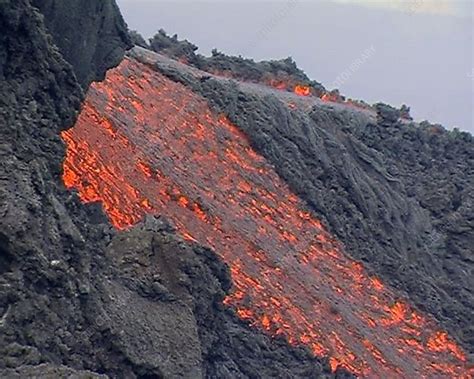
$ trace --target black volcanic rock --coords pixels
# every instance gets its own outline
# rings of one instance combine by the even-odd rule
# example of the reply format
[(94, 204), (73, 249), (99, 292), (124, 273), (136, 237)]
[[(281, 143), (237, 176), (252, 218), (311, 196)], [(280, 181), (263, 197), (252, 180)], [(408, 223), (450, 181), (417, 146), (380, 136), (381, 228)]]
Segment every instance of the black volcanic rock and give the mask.
[(84, 370), (76, 370), (69, 367), (49, 364), (41, 364), (37, 366), (29, 366), (27, 365), (16, 368), (0, 370), (0, 374), (5, 378), (13, 379), (36, 378), (41, 378), (54, 379), (58, 378), (79, 379), (107, 379), (107, 375), (102, 375)]
[(122, 59), (125, 51), (132, 46), (125, 23), (114, 0), (90, 0), (86, 1), (80, 0), (32, 0), (32, 4), (39, 9), (44, 16), (44, 21), (53, 38), (54, 42), (59, 48), (64, 58), (73, 66), (77, 77), (82, 86), (86, 89), (93, 80), (103, 80), (106, 70), (117, 65)]
[(401, 111), (394, 108), (389, 105), (381, 103), (375, 105), (377, 113), (377, 123), (382, 126), (390, 126), (394, 124), (398, 121), (401, 116)]
[(205, 63), (205, 59), (203, 56), (196, 54), (198, 47), (192, 43), (186, 40), (179, 40), (176, 34), (170, 37), (166, 33), (162, 28), (149, 41), (150, 49), (156, 52), (160, 52), (168, 56), (177, 60), (182, 59), (186, 60), (187, 63), (198, 66)]
[[(157, 364), (165, 377), (197, 377), (203, 375), (214, 378), (229, 377), (295, 377), (314, 378), (329, 374), (329, 367), (313, 358), (306, 349), (290, 348), (284, 340), (270, 341), (269, 337), (255, 332), (221, 304), (232, 284), (228, 268), (208, 248), (186, 244), (174, 235), (174, 231), (165, 220), (148, 216), (142, 224), (129, 231), (116, 235), (107, 248), (106, 253), (116, 265), (119, 273), (118, 279), (131, 294), (140, 294), (139, 298), (129, 294), (127, 300), (128, 312), (118, 311), (117, 306), (122, 301), (115, 301), (106, 306), (106, 313), (111, 319), (107, 324), (117, 336), (115, 343), (126, 352), (130, 360), (141, 366)], [(133, 338), (127, 333), (120, 333), (125, 327), (135, 331)], [(139, 340), (141, 346), (139, 352), (132, 348)], [(348, 377), (347, 373), (340, 371), (337, 377)], [(124, 291), (120, 288), (118, 296), (122, 297)], [(141, 314), (155, 315), (147, 318)], [(150, 340), (157, 341), (151, 345)]]
[(141, 34), (134, 30), (130, 30), (129, 33), (132, 44), (138, 46), (145, 48), (150, 49), (150, 47), (146, 41)]

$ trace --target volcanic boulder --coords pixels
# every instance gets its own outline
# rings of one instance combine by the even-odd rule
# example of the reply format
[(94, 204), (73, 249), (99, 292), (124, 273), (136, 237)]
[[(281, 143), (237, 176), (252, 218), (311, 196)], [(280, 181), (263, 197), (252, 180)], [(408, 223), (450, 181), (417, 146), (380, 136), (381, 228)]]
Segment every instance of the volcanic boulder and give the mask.
[(90, 1), (76, 0), (33, 0), (32, 4), (39, 9), (44, 16), (44, 22), (55, 43), (59, 48), (63, 56), (74, 68), (75, 74), (85, 90), (92, 81), (103, 79), (107, 70), (117, 65), (121, 60), (125, 51), (132, 46), (126, 25), (114, 0), (94, 0)]

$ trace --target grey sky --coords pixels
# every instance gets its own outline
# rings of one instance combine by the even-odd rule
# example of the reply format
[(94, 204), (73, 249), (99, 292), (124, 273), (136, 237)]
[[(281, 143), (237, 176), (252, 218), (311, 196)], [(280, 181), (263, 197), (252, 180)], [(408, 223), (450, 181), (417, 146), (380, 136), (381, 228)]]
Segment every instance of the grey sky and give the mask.
[[(229, 54), (241, 55), (257, 59), (275, 59), (291, 56), (310, 77), (329, 87), (342, 72), (349, 73), (340, 88), (343, 94), (370, 102), (384, 101), (397, 106), (406, 103), (412, 106), (412, 113), (417, 120), (427, 119), (433, 122), (439, 122), (450, 128), (456, 126), (474, 133), (473, 110), (474, 105), (473, 20), (472, 0), (393, 0), (389, 1), (365, 0), (304, 1), (300, 0), (250, 2), (246, 1), (205, 1), (117, 0), (130, 27), (148, 37), (161, 28), (172, 34), (176, 33), (199, 46), (201, 54), (209, 54), (212, 47)], [(363, 55), (372, 45), (376, 51), (368, 57)], [(364, 64), (352, 65), (357, 59)]]

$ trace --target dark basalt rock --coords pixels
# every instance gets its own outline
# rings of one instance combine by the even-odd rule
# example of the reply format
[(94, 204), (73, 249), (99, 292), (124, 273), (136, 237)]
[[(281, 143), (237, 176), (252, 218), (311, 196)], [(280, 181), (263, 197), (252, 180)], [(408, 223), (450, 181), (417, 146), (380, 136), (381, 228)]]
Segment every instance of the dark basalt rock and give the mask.
[[(218, 378), (225, 377), (296, 377), (313, 378), (330, 375), (328, 365), (313, 358), (306, 349), (290, 348), (284, 340), (270, 341), (269, 337), (255, 332), (222, 305), (222, 301), (231, 287), (230, 271), (209, 249), (185, 243), (173, 234), (173, 230), (166, 221), (159, 218), (149, 217), (141, 225), (129, 231), (115, 236), (105, 252), (117, 266), (119, 274), (117, 280), (131, 293), (140, 293), (139, 300), (129, 294), (127, 299), (128, 313), (119, 312), (119, 317), (114, 316), (121, 301), (115, 301), (106, 307), (106, 313), (114, 322), (106, 322), (118, 337), (115, 343), (130, 351), (128, 355), (136, 364), (160, 365), (163, 377), (197, 377), (204, 373), (206, 377)], [(132, 340), (128, 333), (118, 333), (127, 326), (136, 333)], [(135, 345), (139, 339), (141, 345), (140, 354), (128, 347)], [(344, 377), (349, 375), (340, 370), (337, 377)], [(148, 347), (150, 340), (156, 341), (153, 346)], [(123, 296), (123, 288), (118, 296)]]
[(131, 30), (129, 33), (132, 44), (138, 46), (148, 49), (150, 48), (148, 44), (141, 34), (134, 30)]
[(53, 38), (54, 42), (59, 48), (64, 58), (73, 66), (77, 77), (85, 90), (92, 81), (103, 79), (107, 70), (119, 64), (123, 57), (125, 51), (132, 46), (128, 33), (127, 27), (114, 0), (90, 0), (86, 1), (78, 0), (32, 0), (32, 4), (39, 9), (44, 16), (44, 21)]
[(401, 116), (401, 111), (394, 108), (386, 104), (381, 103), (377, 103), (375, 107), (377, 112), (377, 123), (382, 126), (390, 126), (394, 124), (398, 121)]
[(104, 379), (109, 378), (105, 375), (102, 375), (84, 370), (76, 370), (69, 367), (47, 364), (42, 364), (37, 366), (24, 366), (13, 369), (0, 370), (0, 374), (2, 378), (17, 379), (31, 378), (54, 379), (60, 378), (77, 379)]

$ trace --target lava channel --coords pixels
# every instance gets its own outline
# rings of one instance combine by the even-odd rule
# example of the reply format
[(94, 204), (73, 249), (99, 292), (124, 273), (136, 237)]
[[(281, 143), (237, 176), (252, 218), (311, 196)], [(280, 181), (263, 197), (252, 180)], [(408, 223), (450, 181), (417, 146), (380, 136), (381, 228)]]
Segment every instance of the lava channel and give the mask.
[(140, 220), (146, 214), (161, 214), (172, 220), (183, 238), (212, 247), (230, 266), (234, 284), (233, 291), (225, 300), (243, 319), (275, 336), (282, 335), (292, 344), (307, 345), (315, 354), (329, 356), (332, 369), (341, 366), (361, 376), (378, 377), (467, 377), (471, 374), (465, 353), (431, 318), (418, 312), (377, 278), (368, 275), (362, 266), (344, 254), (341, 246), (322, 224), (307, 211), (305, 204), (294, 195), (266, 160), (252, 149), (245, 135), (224, 116), (214, 114), (204, 99), (186, 87), (169, 79), (145, 65), (127, 57), (119, 67), (109, 72), (105, 82), (92, 84), (76, 126), (62, 134), (67, 146), (63, 180), (68, 188), (75, 188), (84, 202), (101, 201), (112, 223), (119, 229), (127, 228)]

